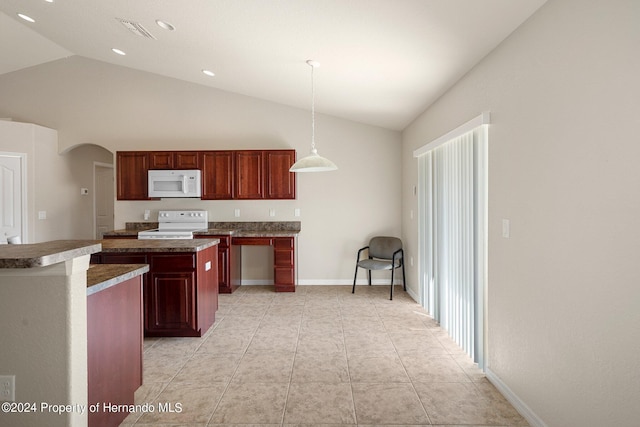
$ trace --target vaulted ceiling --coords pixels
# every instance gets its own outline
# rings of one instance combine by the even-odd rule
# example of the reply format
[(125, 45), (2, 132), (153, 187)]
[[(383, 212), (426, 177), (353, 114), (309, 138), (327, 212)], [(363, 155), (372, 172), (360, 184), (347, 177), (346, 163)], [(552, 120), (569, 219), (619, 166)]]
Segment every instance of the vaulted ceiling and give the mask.
[[(537, 10), (546, 0), (167, 0), (0, 0), (0, 75), (55, 60), (76, 55), (296, 107), (309, 109), (311, 100), (311, 69), (305, 61), (312, 58), (322, 65), (315, 70), (316, 108), (318, 112), (400, 131), (423, 111)], [(141, 31), (147, 35), (134, 34), (121, 20)], [(175, 30), (160, 28), (157, 19), (170, 24)], [(19, 13), (30, 16), (35, 22), (21, 20)], [(126, 55), (114, 54), (113, 47), (122, 50)], [(201, 70), (211, 70), (216, 76), (207, 76)]]

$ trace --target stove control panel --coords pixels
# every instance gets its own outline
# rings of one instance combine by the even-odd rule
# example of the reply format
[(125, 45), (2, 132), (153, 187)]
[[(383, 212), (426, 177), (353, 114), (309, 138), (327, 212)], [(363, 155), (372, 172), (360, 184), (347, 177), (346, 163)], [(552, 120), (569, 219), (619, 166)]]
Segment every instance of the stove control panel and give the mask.
[(208, 224), (208, 211), (204, 210), (160, 210), (158, 214), (158, 223), (189, 223)]

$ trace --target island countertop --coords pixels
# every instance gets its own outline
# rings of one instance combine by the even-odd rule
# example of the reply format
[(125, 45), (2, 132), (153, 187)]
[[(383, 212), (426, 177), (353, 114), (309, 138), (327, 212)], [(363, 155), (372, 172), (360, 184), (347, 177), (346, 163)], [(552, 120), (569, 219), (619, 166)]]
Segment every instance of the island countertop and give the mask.
[(26, 268), (43, 267), (67, 261), (82, 256), (100, 252), (101, 248), (101, 242), (94, 240), (57, 240), (53, 241), (31, 244), (9, 245), (0, 245), (0, 268)]
[(114, 253), (121, 252), (125, 253), (128, 252), (198, 252), (218, 244), (221, 240), (213, 238), (211, 239), (104, 239), (100, 241), (102, 245), (102, 252)]
[(149, 266), (146, 264), (91, 264), (87, 273), (87, 296), (91, 295), (145, 273), (149, 271)]

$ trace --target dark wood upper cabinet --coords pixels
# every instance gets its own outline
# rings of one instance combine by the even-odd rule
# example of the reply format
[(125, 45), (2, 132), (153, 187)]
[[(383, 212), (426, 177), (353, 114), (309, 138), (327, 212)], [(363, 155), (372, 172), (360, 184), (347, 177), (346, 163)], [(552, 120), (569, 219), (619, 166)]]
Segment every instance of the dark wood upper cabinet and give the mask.
[(265, 176), (265, 198), (270, 199), (296, 199), (296, 184), (295, 173), (289, 171), (290, 167), (296, 162), (296, 154), (294, 150), (271, 150), (264, 152), (265, 167), (266, 171)]
[(195, 151), (187, 151), (185, 152), (175, 152), (175, 169), (201, 169), (199, 152)]
[(255, 150), (235, 151), (235, 184), (234, 199), (260, 199), (264, 198), (264, 171), (263, 152)]
[(117, 200), (148, 200), (148, 181), (149, 159), (148, 152), (127, 151), (125, 152), (117, 152), (116, 159), (117, 189)]
[(149, 151), (150, 163), (149, 169), (200, 169), (199, 152), (197, 151), (181, 151), (177, 152), (173, 151), (155, 151), (150, 153)]
[(150, 164), (149, 169), (174, 169), (174, 152), (163, 151), (161, 152), (149, 152), (149, 162)]
[(234, 192), (234, 151), (210, 151), (210, 152), (200, 152), (200, 163), (202, 167), (202, 199), (215, 200), (228, 200), (233, 198)]
[(202, 199), (208, 200), (255, 199), (296, 199), (296, 176), (288, 170), (296, 159), (295, 150), (223, 150), (219, 151), (124, 151), (116, 153), (117, 163), (117, 200), (148, 200), (148, 170), (153, 169), (198, 169), (202, 171)]

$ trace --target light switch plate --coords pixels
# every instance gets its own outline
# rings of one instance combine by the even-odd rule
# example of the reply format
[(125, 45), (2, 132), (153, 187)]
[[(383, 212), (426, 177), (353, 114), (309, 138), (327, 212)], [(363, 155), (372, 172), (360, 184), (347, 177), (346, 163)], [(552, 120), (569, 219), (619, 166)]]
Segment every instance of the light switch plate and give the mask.
[(235, 209), (234, 212), (234, 216), (236, 217), (240, 217), (240, 209)]
[(505, 238), (509, 238), (510, 236), (510, 220), (508, 219), (503, 219), (502, 222), (502, 237)]
[(0, 377), (0, 401), (15, 402), (15, 375), (5, 375)]

